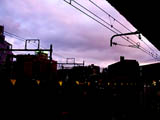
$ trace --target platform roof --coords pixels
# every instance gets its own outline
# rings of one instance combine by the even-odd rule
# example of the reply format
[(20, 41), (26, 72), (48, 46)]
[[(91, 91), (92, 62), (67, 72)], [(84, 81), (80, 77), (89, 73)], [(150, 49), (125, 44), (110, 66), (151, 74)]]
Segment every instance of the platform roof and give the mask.
[(154, 1), (148, 0), (113, 0), (107, 0), (110, 4), (118, 10), (125, 18), (147, 38), (159, 51), (160, 49), (160, 38), (159, 40), (160, 32), (159, 28), (160, 24), (160, 5), (158, 0), (152, 0)]

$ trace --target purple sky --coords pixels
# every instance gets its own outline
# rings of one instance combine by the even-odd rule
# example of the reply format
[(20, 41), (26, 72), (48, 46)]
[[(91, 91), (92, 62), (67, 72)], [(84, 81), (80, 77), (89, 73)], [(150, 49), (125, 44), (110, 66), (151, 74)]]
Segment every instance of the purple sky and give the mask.
[[(82, 62), (83, 60), (88, 64), (94, 64), (98, 65), (102, 67), (106, 67), (110, 64), (119, 61), (120, 56), (124, 56), (128, 59), (134, 59), (138, 60), (141, 64), (153, 62), (155, 61), (152, 57), (135, 48), (130, 48), (117, 46), (109, 47), (110, 39), (114, 33), (113, 33), (91, 19), (64, 2), (63, 0), (4, 0), (0, 0), (0, 24), (5, 26), (5, 31), (12, 33), (27, 39), (31, 38), (35, 39), (37, 38), (41, 40), (41, 46), (44, 48), (49, 48), (49, 44), (53, 44), (53, 48), (54, 52), (53, 57), (56, 61), (63, 62), (66, 60), (63, 58), (76, 58), (76, 62)], [(126, 19), (122, 16), (111, 6), (104, 0), (92, 0), (95, 2), (114, 17), (126, 26), (133, 31), (137, 31), (132, 25), (128, 23)], [(95, 7), (87, 0), (76, 0), (103, 18), (108, 22), (113, 24), (116, 28), (123, 32), (128, 32), (123, 27), (119, 25), (106, 15)], [(10, 37), (6, 37), (7, 41), (13, 44), (13, 48), (24, 48), (24, 42), (15, 39)], [(120, 38), (116, 38), (115, 41), (122, 44), (129, 44), (129, 43)], [(142, 46), (148, 49), (143, 43), (139, 41), (137, 37), (133, 36), (132, 39), (141, 43)], [(157, 51), (152, 45), (143, 38), (155, 51)]]

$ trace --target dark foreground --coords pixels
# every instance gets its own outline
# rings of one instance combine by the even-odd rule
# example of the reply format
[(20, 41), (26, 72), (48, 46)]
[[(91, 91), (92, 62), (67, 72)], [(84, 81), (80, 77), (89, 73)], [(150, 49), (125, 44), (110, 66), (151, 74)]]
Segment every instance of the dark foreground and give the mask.
[(100, 94), (95, 93), (98, 91), (90, 92), (79, 92), (74, 89), (68, 90), (68, 92), (63, 92), (66, 94), (62, 94), (62, 91), (57, 89), (9, 89), (5, 90), (3, 89), (1, 94), (1, 98), (3, 107), (1, 107), (1, 114), (4, 115), (3, 113), (7, 114), (5, 118), (11, 117), (12, 118), (27, 118), (31, 119), (33, 118), (40, 119), (67, 120), (85, 120), (85, 119), (89, 120), (93, 119), (98, 120), (134, 120), (139, 119), (158, 120), (160, 119), (159, 108), (160, 104), (159, 98), (154, 96), (147, 96), (143, 93), (137, 94), (126, 92), (125, 94), (113, 92), (114, 91), (99, 93)]

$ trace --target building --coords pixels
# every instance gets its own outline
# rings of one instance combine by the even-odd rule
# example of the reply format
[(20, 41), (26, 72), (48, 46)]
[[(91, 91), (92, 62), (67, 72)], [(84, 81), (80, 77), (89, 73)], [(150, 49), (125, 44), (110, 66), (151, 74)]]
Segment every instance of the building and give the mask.
[(16, 83), (14, 86), (14, 87), (19, 88), (32, 88), (37, 86), (38, 84), (38, 87), (48, 87), (52, 85), (53, 86), (55, 81), (56, 81), (57, 63), (57, 62), (53, 60), (49, 60), (49, 59), (41, 56), (44, 56), (39, 54), (35, 55), (29, 55), (31, 54), (24, 55), (18, 54), (20, 55), (14, 55), (10, 57), (14, 58), (14, 61), (9, 63), (8, 61), (8, 63), (9, 65), (7, 69), (8, 69), (8, 74), (9, 78), (16, 81)]
[(112, 103), (112, 107), (115, 111), (127, 113), (132, 113), (137, 114), (139, 113), (137, 111), (141, 110), (143, 107), (143, 101), (142, 97), (144, 92), (143, 91), (143, 82), (140, 78), (140, 70), (139, 63), (135, 60), (128, 60), (123, 58), (125, 57), (121, 57), (120, 61), (111, 65), (108, 66), (108, 76), (107, 74), (108, 80), (108, 84), (107, 82), (109, 96), (107, 96), (113, 99), (111, 99)]
[[(0, 49), (11, 49), (12, 47), (12, 45), (6, 41), (5, 42), (4, 30), (4, 26), (0, 26)], [(0, 65), (5, 63), (6, 61), (6, 59), (8, 55), (10, 55), (14, 54), (10, 51), (8, 51), (0, 50)]]

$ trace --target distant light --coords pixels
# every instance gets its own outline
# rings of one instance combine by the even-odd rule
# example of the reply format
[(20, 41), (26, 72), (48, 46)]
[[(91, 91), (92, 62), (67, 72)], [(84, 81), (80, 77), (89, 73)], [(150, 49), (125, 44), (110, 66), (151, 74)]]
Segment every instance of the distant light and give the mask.
[(42, 52), (38, 51), (35, 51), (36, 54), (40, 53), (43, 54), (48, 54), (48, 51), (40, 51)]
[(114, 83), (114, 86), (118, 85), (116, 84), (118, 83)]
[(75, 82), (77, 83), (75, 84), (80, 85), (80, 82), (78, 81)]
[(125, 83), (121, 83), (121, 86), (125, 85), (123, 84)]
[(12, 79), (10, 80), (13, 86), (15, 86), (16, 83), (16, 79)]
[(110, 86), (110, 82), (108, 82), (107, 85)]
[(154, 79), (152, 83), (154, 87), (155, 85), (156, 87), (156, 81)]
[(62, 86), (63, 85), (63, 81), (58, 81), (59, 85)]
[(147, 88), (148, 86), (148, 88), (152, 86), (148, 85)]
[(92, 85), (91, 84), (91, 82), (88, 82), (88, 86)]
[(40, 84), (40, 80), (36, 80), (36, 82), (39, 86)]
[(130, 84), (126, 83), (127, 86)]

